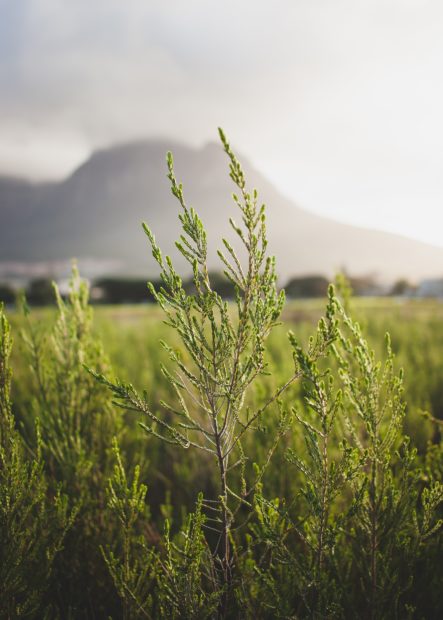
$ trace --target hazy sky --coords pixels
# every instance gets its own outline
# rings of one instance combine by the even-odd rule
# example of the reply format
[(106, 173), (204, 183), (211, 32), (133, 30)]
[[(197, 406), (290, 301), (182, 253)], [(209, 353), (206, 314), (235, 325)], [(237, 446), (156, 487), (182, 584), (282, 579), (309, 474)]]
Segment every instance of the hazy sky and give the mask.
[(234, 145), (301, 206), (334, 218), (374, 228), (386, 229), (443, 245), (443, 6), (442, 0), (168, 0), (0, 0), (0, 171), (42, 178), (59, 178), (68, 173), (96, 147), (139, 137), (169, 136), (198, 145), (215, 138), (218, 124), (224, 127)]

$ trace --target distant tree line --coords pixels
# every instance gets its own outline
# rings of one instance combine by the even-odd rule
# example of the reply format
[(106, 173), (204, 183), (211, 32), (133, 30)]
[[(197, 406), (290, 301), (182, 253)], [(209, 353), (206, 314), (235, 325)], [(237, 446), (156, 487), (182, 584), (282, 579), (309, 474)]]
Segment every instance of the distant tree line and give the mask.
[[(118, 277), (109, 276), (100, 278), (93, 281), (91, 295), (93, 303), (100, 304), (127, 304), (150, 303), (155, 302), (144, 278)], [(289, 280), (284, 287), (288, 299), (324, 298), (327, 294), (328, 285), (330, 281), (323, 275), (314, 274), (294, 277)], [(353, 277), (345, 274), (355, 296), (378, 296), (382, 295), (403, 296), (414, 292), (414, 287), (405, 279), (401, 279), (395, 282), (387, 292), (382, 290), (374, 277), (370, 276)], [(33, 306), (43, 306), (55, 303), (55, 296), (52, 282), (50, 278), (39, 278), (30, 281), (24, 290), (28, 303)], [(235, 299), (235, 291), (232, 282), (221, 272), (211, 272), (214, 290), (224, 298)], [(0, 302), (10, 305), (14, 304), (19, 290), (8, 284), (0, 284)], [(193, 293), (193, 283), (190, 279), (184, 282), (185, 289), (189, 294)], [(155, 279), (153, 283), (156, 288), (161, 287), (161, 281)]]
[(2, 302), (5, 304), (10, 304), (14, 303), (16, 297), (16, 293), (14, 289), (10, 285), (6, 284), (1, 284), (0, 282), (0, 302)]

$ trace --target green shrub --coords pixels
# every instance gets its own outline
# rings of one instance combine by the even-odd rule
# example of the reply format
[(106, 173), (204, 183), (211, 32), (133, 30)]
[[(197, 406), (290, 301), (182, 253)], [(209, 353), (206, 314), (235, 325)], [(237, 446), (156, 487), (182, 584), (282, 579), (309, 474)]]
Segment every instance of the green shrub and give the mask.
[[(57, 556), (51, 587), (51, 595), (63, 617), (69, 613), (91, 613), (91, 607), (103, 613), (119, 604), (105, 593), (109, 577), (102, 559), (99, 546), (115, 535), (117, 524), (105, 517), (107, 477), (112, 473), (113, 462), (111, 446), (112, 438), (118, 433), (122, 422), (113, 412), (108, 395), (84, 369), (84, 363), (104, 369), (108, 367), (100, 342), (91, 333), (92, 311), (88, 303), (88, 286), (80, 277), (74, 265), (67, 300), (61, 299), (57, 286), (53, 286), (57, 307), (55, 320), (49, 331), (40, 329), (33, 323), (25, 303), (26, 326), (23, 333), (33, 378), (31, 389), (33, 414), (40, 420), (41, 434), (41, 448), (51, 492), (61, 486), (68, 499), (69, 505), (77, 511), (76, 519), (64, 542), (64, 550)], [(96, 584), (103, 588), (103, 594), (96, 593)]]
[(10, 396), (11, 371), (9, 361), (12, 345), (9, 324), (0, 305), (0, 604), (1, 618), (42, 617), (45, 611), (44, 599), (53, 569), (54, 561), (62, 548), (65, 537), (75, 518), (75, 510), (69, 510), (66, 496), (61, 493), (59, 488), (54, 489), (52, 496), (48, 495), (48, 484), (44, 471), (39, 424), (36, 422), (36, 443), (34, 452), (25, 445), (16, 429)]
[[(161, 284), (150, 290), (166, 320), (161, 326), (156, 309), (123, 309), (123, 322), (115, 322), (115, 309), (102, 308), (99, 329), (94, 332), (87, 288), (74, 267), (68, 299), (62, 300), (55, 287), (56, 308), (10, 316), (22, 330), (27, 356), (14, 350), (14, 409), (11, 402), (11, 343), (9, 325), (2, 309), (0, 319), (0, 617), (63, 618), (431, 618), (443, 616), (441, 592), (443, 453), (441, 442), (441, 319), (428, 304), (413, 307), (427, 318), (422, 323), (408, 315), (411, 306), (372, 307), (365, 313), (351, 298), (345, 279), (339, 278), (338, 293), (330, 286), (323, 319), (320, 304), (287, 306), (284, 315), (293, 328), (288, 339), (280, 322), (285, 299), (277, 290), (275, 264), (267, 252), (264, 206), (259, 205), (256, 191), (248, 192), (241, 167), (221, 132), (233, 182), (237, 185), (240, 225), (231, 222), (235, 241), (225, 240), (219, 256), (226, 280), (207, 269), (207, 234), (195, 210), (187, 206), (168, 155), (168, 177), (179, 206), (183, 233), (176, 245), (193, 270), (192, 285), (182, 280), (146, 225), (146, 233), (161, 273)], [(96, 332), (100, 332), (123, 380), (116, 380)], [(381, 334), (388, 324), (393, 337), (382, 344)], [(409, 368), (406, 383), (396, 359)], [(362, 317), (362, 328), (350, 315)]]

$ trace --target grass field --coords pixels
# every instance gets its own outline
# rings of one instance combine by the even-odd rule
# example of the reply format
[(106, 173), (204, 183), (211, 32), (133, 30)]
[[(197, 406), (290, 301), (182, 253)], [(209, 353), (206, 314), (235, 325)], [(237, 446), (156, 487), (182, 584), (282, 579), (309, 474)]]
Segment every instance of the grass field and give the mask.
[[(248, 618), (345, 618), (351, 612), (367, 618), (433, 618), (439, 615), (442, 538), (438, 531), (438, 497), (435, 505), (436, 515), (426, 512), (427, 485), (437, 484), (443, 473), (440, 421), (443, 417), (443, 304), (437, 301), (358, 298), (351, 300), (351, 311), (379, 360), (386, 360), (385, 333), (390, 332), (396, 368), (403, 367), (406, 410), (401, 431), (393, 445), (380, 495), (380, 537), (375, 554), (379, 567), (379, 590), (371, 589), (364, 510), (371, 506), (371, 495), (358, 500), (357, 485), (363, 498), (370, 477), (365, 465), (356, 481), (331, 499), (331, 505), (319, 523), (304, 475), (308, 470), (287, 464), (290, 453), (311, 462), (310, 444), (297, 417), (292, 420), (273, 450), (272, 460), (257, 488), (252, 510), (241, 505), (238, 518), (246, 524), (231, 534), (236, 557), (233, 597), (228, 611), (221, 612), (217, 568), (208, 550), (217, 545), (210, 528), (203, 537), (196, 498), (217, 498), (218, 481), (211, 456), (158, 441), (138, 427), (142, 414), (117, 408), (109, 395), (82, 367), (83, 362), (146, 391), (152, 412), (169, 420), (162, 401), (174, 402), (175, 395), (160, 365), (170, 366), (169, 356), (159, 342), (164, 339), (185, 362), (188, 354), (156, 305), (94, 306), (91, 333), (81, 307), (67, 305), (66, 316), (53, 308), (32, 309), (28, 317), (15, 310), (9, 313), (14, 343), (11, 360), (13, 416), (25, 449), (16, 452), (37, 460), (44, 474), (39, 504), (35, 506), (35, 482), (24, 465), (4, 479), (4, 523), (8, 523), (9, 494), (18, 489), (25, 519), (18, 552), (7, 531), (2, 531), (5, 560), (4, 599), (10, 601), (6, 617), (88, 618), (118, 617), (208, 618), (217, 617)], [(308, 300), (286, 303), (281, 324), (274, 329), (265, 346), (269, 373), (248, 392), (244, 406), (254, 412), (293, 372), (292, 350), (287, 334), (291, 329), (306, 350), (327, 300)], [(249, 456), (242, 474), (233, 474), (233, 485), (250, 480), (267, 457), (280, 425), (279, 409), (310, 415), (305, 382), (297, 382), (286, 391), (255, 434), (245, 439), (242, 449)], [(348, 432), (338, 423), (327, 451), (332, 475), (344, 454), (339, 438)], [(52, 523), (47, 501), (62, 491), (66, 504), (56, 512), (63, 525), (35, 525), (32, 514), (45, 515), (44, 523)], [(63, 542), (45, 574), (36, 569), (36, 563), (49, 562), (50, 532), (66, 528)], [(419, 452), (409, 473), (402, 474), (407, 458), (403, 432)], [(328, 540), (323, 541), (324, 565), (315, 561), (319, 529), (323, 521)], [(371, 395), (370, 375), (355, 385)], [(41, 444), (35, 442), (35, 418), (40, 418)], [(20, 463), (8, 456), (7, 442), (1, 454), (4, 463)], [(11, 559), (25, 548), (29, 549), (18, 563)], [(8, 562), (18, 574), (9, 582)], [(146, 504), (144, 498), (142, 482), (149, 486)], [(339, 374), (331, 361), (334, 376)]]
[[(436, 300), (399, 299), (385, 298), (354, 298), (352, 302), (352, 312), (355, 319), (359, 321), (371, 345), (379, 356), (383, 353), (385, 332), (390, 333), (397, 366), (401, 366), (405, 372), (405, 399), (408, 405), (405, 423), (407, 431), (422, 451), (428, 441), (438, 436), (438, 426), (427, 420), (423, 413), (427, 412), (437, 419), (443, 420), (443, 302)], [(152, 304), (141, 305), (95, 306), (93, 328), (95, 334), (104, 344), (104, 350), (117, 377), (134, 383), (138, 388), (147, 390), (154, 402), (158, 404), (167, 388), (160, 372), (160, 363), (167, 363), (167, 356), (159, 345), (160, 339), (174, 342), (175, 334), (163, 324), (164, 316), (160, 308)], [(276, 378), (281, 377), (290, 372), (292, 362), (287, 333), (291, 329), (300, 340), (306, 344), (325, 308), (325, 299), (287, 301), (282, 317), (282, 324), (275, 329), (268, 342), (269, 362)], [(24, 362), (22, 346), (18, 335), (13, 357), (14, 381), (14, 399), (17, 408), (27, 402), (28, 394), (24, 388), (30, 381), (28, 367)], [(36, 324), (49, 325), (54, 321), (55, 311), (50, 308), (33, 309), (32, 316)], [(23, 318), (20, 313), (13, 311), (10, 316), (13, 329), (17, 335), (23, 327)]]
[[(408, 404), (407, 426), (421, 448), (436, 432), (436, 427), (419, 414), (426, 411), (436, 418), (443, 419), (443, 301), (427, 300), (380, 298), (357, 298), (352, 300), (352, 313), (362, 326), (365, 334), (378, 355), (382, 353), (385, 333), (390, 333), (398, 365), (405, 369), (405, 398)], [(164, 317), (160, 309), (152, 305), (137, 306), (112, 306), (95, 308), (95, 324), (97, 332), (106, 344), (105, 348), (118, 375), (131, 380), (141, 387), (150, 389), (153, 383), (161, 352), (157, 341), (174, 337), (162, 324)], [(270, 361), (282, 372), (291, 365), (290, 348), (287, 339), (287, 331), (292, 330), (305, 344), (324, 311), (325, 299), (288, 301), (282, 316), (282, 324), (272, 333), (269, 344)]]

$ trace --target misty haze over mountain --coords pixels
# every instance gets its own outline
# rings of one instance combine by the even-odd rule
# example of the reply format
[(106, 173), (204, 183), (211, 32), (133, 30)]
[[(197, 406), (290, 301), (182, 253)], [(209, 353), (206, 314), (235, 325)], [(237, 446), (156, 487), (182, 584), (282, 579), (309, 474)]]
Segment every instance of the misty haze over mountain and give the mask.
[[(179, 233), (178, 213), (180, 206), (171, 194), (166, 176), (165, 153), (170, 149), (174, 155), (176, 175), (183, 184), (188, 205), (195, 207), (208, 231), (209, 247), (221, 247), (221, 236), (234, 237), (228, 223), (229, 217), (240, 218), (231, 198), (234, 187), (229, 179), (227, 159), (220, 144), (210, 143), (198, 150), (169, 140), (148, 140), (120, 145), (96, 152), (71, 175), (62, 182), (32, 183), (19, 179), (0, 177), (0, 279), (9, 273), (31, 274), (37, 263), (49, 263), (48, 268), (56, 275), (58, 265), (75, 256), (89, 273), (115, 273), (155, 277), (158, 272), (140, 223), (145, 220), (152, 229), (161, 248), (177, 259), (177, 266), (187, 275), (189, 270), (181, 257), (177, 258), (173, 243)], [(388, 233), (358, 228), (321, 217), (304, 210), (283, 195), (257, 170), (241, 157), (249, 188), (257, 187), (260, 200), (266, 203), (270, 251), (276, 255), (278, 272), (283, 282), (293, 275), (320, 273), (331, 277), (343, 266), (353, 274), (374, 274), (381, 282), (406, 277), (412, 280), (443, 275), (443, 249)], [(210, 269), (221, 269), (214, 250), (210, 260)]]

